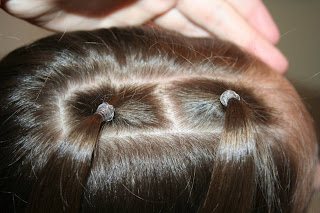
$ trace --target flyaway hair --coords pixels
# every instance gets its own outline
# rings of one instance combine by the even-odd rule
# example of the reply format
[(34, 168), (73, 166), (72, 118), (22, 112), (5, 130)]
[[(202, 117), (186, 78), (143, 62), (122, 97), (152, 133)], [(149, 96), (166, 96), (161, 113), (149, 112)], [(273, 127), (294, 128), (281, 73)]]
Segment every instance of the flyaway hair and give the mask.
[(118, 29), (114, 28), (85, 32), (74, 32), (50, 36), (10, 53), (0, 63), (1, 116), (0, 141), (0, 188), (1, 208), (9, 212), (205, 212), (239, 212), (303, 212), (311, 195), (317, 156), (316, 139), (311, 119), (296, 92), (287, 81), (264, 64), (228, 42), (202, 38), (185, 38), (180, 35), (153, 29), (135, 28)]

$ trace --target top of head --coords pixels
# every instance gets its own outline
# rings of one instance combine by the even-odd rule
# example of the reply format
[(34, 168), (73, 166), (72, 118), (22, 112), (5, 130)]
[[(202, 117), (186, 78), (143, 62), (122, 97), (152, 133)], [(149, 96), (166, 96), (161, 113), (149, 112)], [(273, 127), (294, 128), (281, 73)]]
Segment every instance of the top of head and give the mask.
[[(218, 40), (185, 38), (172, 34), (139, 28), (141, 29), (116, 29), (68, 33), (49, 37), (9, 54), (0, 64), (1, 75), (2, 113), (3, 127), (1, 131), (1, 148), (6, 155), (7, 164), (13, 164), (5, 172), (28, 178), (32, 193), (10, 186), (4, 189), (13, 191), (28, 201), (27, 209), (58, 208), (92, 209), (115, 211), (129, 209), (133, 212), (168, 211), (195, 211), (210, 212), (213, 208), (218, 212), (248, 211), (281, 209), (285, 211), (298, 212), (304, 208), (310, 195), (316, 154), (314, 133), (311, 120), (295, 91), (284, 78), (273, 72), (265, 65), (228, 43)], [(103, 101), (113, 106), (110, 122), (103, 123), (95, 111)], [(227, 89), (235, 92), (242, 98), (228, 98), (228, 104), (221, 104), (220, 97)], [(46, 194), (50, 197), (58, 196), (55, 201), (45, 200)], [(238, 185), (243, 180), (245, 188)], [(15, 153), (16, 159), (9, 153)]]

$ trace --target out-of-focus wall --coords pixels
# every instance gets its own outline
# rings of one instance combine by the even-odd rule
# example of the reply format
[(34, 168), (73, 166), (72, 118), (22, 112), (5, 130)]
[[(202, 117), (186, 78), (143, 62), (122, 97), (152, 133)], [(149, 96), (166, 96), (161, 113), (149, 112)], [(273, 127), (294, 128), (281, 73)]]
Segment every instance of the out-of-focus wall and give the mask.
[[(302, 96), (309, 110), (315, 119), (316, 123), (320, 124), (320, 0), (264, 0), (265, 3), (269, 9), (280, 29), (282, 36), (279, 45), (279, 47), (289, 59), (290, 67), (287, 76)], [(18, 47), (29, 43), (37, 39), (45, 36), (51, 34), (51, 32), (41, 29), (25, 22), (12, 17), (0, 10), (0, 58), (12, 50)], [(316, 213), (320, 212), (320, 192), (313, 197), (308, 213)]]
[(39, 28), (19, 19), (17, 19), (7, 14), (2, 10), (0, 8), (0, 58), (1, 58), (8, 53), (16, 48), (32, 42), (39, 38), (40, 38), (53, 33), (40, 28)]

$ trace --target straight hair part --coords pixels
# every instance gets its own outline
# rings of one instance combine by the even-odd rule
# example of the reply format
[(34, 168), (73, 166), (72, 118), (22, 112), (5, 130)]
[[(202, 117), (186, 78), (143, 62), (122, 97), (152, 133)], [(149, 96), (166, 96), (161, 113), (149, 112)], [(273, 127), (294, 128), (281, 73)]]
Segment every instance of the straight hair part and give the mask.
[[(188, 38), (174, 33), (144, 28), (113, 28), (87, 32), (81, 31), (54, 35), (14, 51), (0, 61), (1, 120), (0, 137), (0, 188), (1, 204), (7, 211), (18, 212), (248, 212), (301, 212), (305, 210), (311, 195), (317, 156), (316, 138), (312, 120), (292, 86), (281, 76), (261, 62), (230, 43), (216, 39)], [(229, 90), (239, 95), (227, 97), (227, 104), (220, 101), (222, 93)], [(107, 114), (96, 113), (99, 106), (104, 103), (110, 108), (105, 109)]]

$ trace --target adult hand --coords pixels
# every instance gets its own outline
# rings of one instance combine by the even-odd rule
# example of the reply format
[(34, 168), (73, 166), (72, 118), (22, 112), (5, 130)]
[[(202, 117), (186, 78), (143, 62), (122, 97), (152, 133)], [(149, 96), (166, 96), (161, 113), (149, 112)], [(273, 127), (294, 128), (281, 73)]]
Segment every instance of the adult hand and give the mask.
[(261, 0), (178, 0), (120, 0), (116, 1), (108, 0), (27, 0), (4, 0), (2, 4), (3, 9), (15, 16), (47, 29), (58, 31), (86, 30), (116, 26), (120, 27), (125, 26), (140, 25), (146, 23), (152, 23), (161, 27), (177, 31), (188, 36), (210, 36), (215, 35), (223, 39), (231, 41), (250, 53), (258, 57), (276, 71), (283, 73), (288, 69), (288, 63), (286, 59), (278, 49), (274, 45), (279, 41), (279, 32), (269, 13)]

